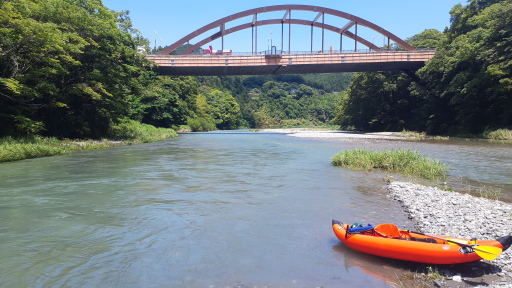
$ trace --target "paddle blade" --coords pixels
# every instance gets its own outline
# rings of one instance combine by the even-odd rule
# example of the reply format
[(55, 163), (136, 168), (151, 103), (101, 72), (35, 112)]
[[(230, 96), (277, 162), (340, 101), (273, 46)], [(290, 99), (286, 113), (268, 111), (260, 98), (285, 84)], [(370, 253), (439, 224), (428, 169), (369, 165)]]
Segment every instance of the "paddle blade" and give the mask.
[(488, 246), (477, 246), (472, 248), (478, 256), (486, 260), (493, 260), (497, 258), (502, 252), (502, 249), (498, 247)]

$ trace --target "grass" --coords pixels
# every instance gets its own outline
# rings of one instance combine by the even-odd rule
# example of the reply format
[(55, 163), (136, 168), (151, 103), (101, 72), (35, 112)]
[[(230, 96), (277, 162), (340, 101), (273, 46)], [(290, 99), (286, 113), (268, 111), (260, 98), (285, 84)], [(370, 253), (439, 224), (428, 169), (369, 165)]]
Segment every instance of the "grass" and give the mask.
[(407, 287), (432, 287), (435, 280), (446, 279), (446, 277), (440, 273), (437, 267), (433, 267), (427, 266), (425, 273), (421, 272), (415, 271), (417, 272), (406, 271), (402, 276), (395, 275), (397, 279), (397, 282), (389, 282), (387, 283), (396, 288)]
[(512, 140), (512, 130), (506, 129), (497, 129), (499, 130), (491, 131), (487, 131), (483, 133), (483, 137), (488, 139), (495, 140)]
[(487, 185), (478, 180), (473, 180), (471, 185), (467, 179), (466, 181), (463, 177), (458, 177), (459, 180), (451, 184), (458, 188), (451, 188), (446, 186), (446, 183), (444, 183), (444, 187), (437, 187), (440, 189), (447, 191), (454, 191), (456, 190), (462, 193), (468, 193), (472, 195), (492, 200), (500, 200), (503, 190), (502, 188), (489, 185)]
[(447, 136), (438, 136), (440, 135), (434, 136), (429, 136), (424, 132), (417, 132), (405, 130), (399, 133), (409, 139), (417, 140), (421, 140), (425, 139), (430, 140), (449, 140), (449, 137)]
[(170, 138), (177, 137), (177, 133), (173, 129), (159, 128), (149, 125), (139, 123), (135, 121), (125, 121), (120, 124), (112, 127), (109, 137), (112, 139), (90, 140), (85, 140), (79, 139), (71, 140), (67, 139), (61, 140), (51, 137), (31, 136), (14, 138), (10, 137), (0, 138), (0, 162), (5, 162), (42, 157), (60, 155), (66, 154), (73, 150), (96, 149), (104, 148), (122, 145), (154, 142)]
[(112, 139), (119, 140), (128, 141), (130, 144), (147, 143), (155, 142), (170, 138), (173, 138), (178, 136), (176, 132), (172, 129), (164, 128), (157, 128), (151, 125), (143, 124), (136, 121), (131, 120), (129, 121), (125, 121), (111, 128), (110, 136)]
[(480, 196), (480, 197), (493, 200), (499, 200), (501, 195), (502, 189), (500, 188), (492, 187), (484, 185), (485, 186), (479, 187), (481, 188), (476, 189), (476, 194), (477, 192)]
[(449, 168), (449, 166), (420, 154), (416, 151), (407, 150), (403, 149), (379, 151), (375, 151), (364, 149), (354, 149), (352, 150), (346, 150), (338, 153), (331, 159), (334, 165), (356, 170), (360, 170), (369, 171), (373, 169), (379, 169), (397, 172), (407, 175), (426, 178), (431, 180), (435, 179), (444, 178)]
[(0, 138), (0, 162), (16, 161), (18, 160), (49, 156), (66, 154), (67, 150), (61, 145), (59, 140), (55, 138), (47, 138), (36, 136), (29, 137), (15, 138), (10, 137)]

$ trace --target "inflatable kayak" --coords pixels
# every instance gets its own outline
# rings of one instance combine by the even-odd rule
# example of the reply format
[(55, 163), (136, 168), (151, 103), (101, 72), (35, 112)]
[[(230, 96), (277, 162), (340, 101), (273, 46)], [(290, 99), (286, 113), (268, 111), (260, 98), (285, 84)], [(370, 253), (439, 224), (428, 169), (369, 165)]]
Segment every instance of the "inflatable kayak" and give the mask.
[(332, 220), (332, 227), (335, 234), (340, 241), (352, 249), (362, 252), (378, 256), (402, 260), (433, 264), (456, 264), (477, 261), (483, 259), (492, 260), (498, 257), (501, 252), (509, 248), (512, 243), (512, 236), (505, 236), (495, 240), (460, 239), (446, 236), (426, 235), (421, 233), (398, 229), (398, 227), (392, 224), (382, 224), (375, 226), (350, 225), (342, 223), (336, 220)]

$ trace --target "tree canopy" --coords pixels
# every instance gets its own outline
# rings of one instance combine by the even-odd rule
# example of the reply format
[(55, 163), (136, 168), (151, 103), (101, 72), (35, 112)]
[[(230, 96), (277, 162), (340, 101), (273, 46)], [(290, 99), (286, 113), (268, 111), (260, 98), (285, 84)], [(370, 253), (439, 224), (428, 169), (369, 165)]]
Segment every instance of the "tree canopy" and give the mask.
[(407, 129), (439, 134), (478, 134), (488, 129), (508, 128), (512, 127), (512, 75), (511, 71), (512, 23), (512, 0), (497, 1), (471, 0), (466, 6), (456, 5), (451, 11), (451, 25), (443, 33), (429, 29), (406, 40), (416, 48), (437, 48), (436, 55), (421, 69), (416, 73), (357, 73), (354, 77), (347, 94), (338, 108), (336, 122), (342, 126), (362, 130), (394, 130)]
[(151, 44), (132, 24), (128, 11), (115, 12), (104, 6), (100, 0), (2, 0), (0, 4), (0, 124), (0, 136), (36, 134), (64, 138), (101, 138), (108, 134), (114, 125), (129, 119), (159, 127), (172, 128), (188, 125), (195, 131), (290, 125), (338, 124), (346, 128), (361, 130), (414, 130), (440, 134), (481, 133), (487, 129), (512, 128), (512, 0), (470, 0), (466, 5), (456, 4), (450, 12), (450, 27), (442, 31), (428, 29), (405, 40), (417, 48), (437, 48), (437, 54), (418, 71), (264, 76), (197, 77), (173, 77), (157, 75), (151, 62), (145, 60), (143, 52), (151, 50)]
[(117, 14), (104, 7), (99, 0), (5, 0), (0, 5), (0, 120), (3, 124), (0, 128), (0, 135), (36, 133), (65, 137), (98, 137), (106, 132), (111, 121), (115, 121), (128, 113), (131, 104), (127, 102), (127, 95), (131, 94), (137, 84), (134, 76), (141, 73), (144, 65), (150, 65), (144, 58), (136, 53), (135, 46), (138, 44), (129, 32), (119, 29)]

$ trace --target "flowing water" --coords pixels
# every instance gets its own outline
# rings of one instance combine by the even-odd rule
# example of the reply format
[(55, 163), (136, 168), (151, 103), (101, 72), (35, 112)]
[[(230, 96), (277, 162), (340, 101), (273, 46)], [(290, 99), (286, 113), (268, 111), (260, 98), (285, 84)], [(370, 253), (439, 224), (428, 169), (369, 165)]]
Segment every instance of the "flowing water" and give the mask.
[(512, 192), (512, 150), (509, 144), (468, 141), (409, 142), (403, 141), (326, 141), (295, 138), (286, 135), (231, 131), (210, 133), (182, 134), (177, 138), (156, 143), (80, 152), (66, 155), (0, 164), (0, 287), (7, 287), (253, 287), (341, 287), (385, 287), (403, 271), (386, 260), (350, 250), (339, 243), (331, 230), (331, 218), (346, 222), (373, 223), (392, 222), (404, 227), (411, 224), (398, 204), (386, 198), (381, 175), (347, 170), (330, 165), (330, 158), (339, 150), (362, 147), (377, 149), (403, 148), (414, 149), (451, 165), (450, 183), (483, 183), (501, 186), (507, 198)]

